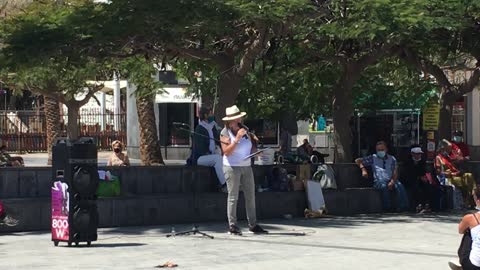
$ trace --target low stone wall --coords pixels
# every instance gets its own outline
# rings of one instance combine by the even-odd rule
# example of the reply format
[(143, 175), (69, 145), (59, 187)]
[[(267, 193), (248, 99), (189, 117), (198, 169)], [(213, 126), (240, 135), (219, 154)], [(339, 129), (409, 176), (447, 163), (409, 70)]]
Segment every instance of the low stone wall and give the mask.
[[(114, 174), (120, 177), (122, 193), (127, 196), (136, 195), (146, 195), (170, 193), (192, 193), (218, 192), (218, 181), (213, 168), (198, 166), (154, 166), (150, 167), (142, 166), (131, 166), (129, 167), (100, 167), (99, 170), (109, 170)], [(47, 167), (27, 167), (23, 168), (0, 168), (0, 198), (4, 199), (11, 198), (25, 198), (46, 197), (50, 197), (50, 189), (53, 178), (51, 168)], [(371, 187), (371, 182), (362, 178), (358, 167), (352, 164), (334, 164), (333, 167), (336, 173), (336, 179), (338, 188), (342, 190), (348, 188)], [(274, 166), (253, 166), (255, 180), (258, 185), (265, 183), (265, 179)], [(289, 173), (295, 174), (297, 169), (297, 165), (283, 165)], [(312, 174), (315, 169), (312, 165)]]
[[(195, 193), (218, 192), (218, 182), (213, 168), (198, 166), (154, 166), (150, 167), (142, 166), (132, 166), (130, 167), (114, 167), (110, 168), (102, 167), (98, 169), (109, 170), (114, 174), (119, 176), (121, 180), (121, 184), (122, 194), (127, 196), (181, 193)], [(0, 168), (0, 199), (17, 198), (25, 198), (50, 197), (50, 190), (52, 179), (51, 167), (26, 167), (24, 168)], [(365, 188), (372, 187), (372, 181), (361, 177), (361, 172), (355, 164), (331, 164), (335, 172), (337, 185), (339, 190), (344, 190), (350, 188)], [(272, 169), (272, 166), (253, 166), (254, 174), (257, 185), (261, 185), (265, 183), (265, 178)], [(480, 162), (470, 162), (467, 169), (472, 172), (477, 180), (480, 181)], [(297, 165), (283, 165), (289, 173), (295, 174), (297, 169)], [(312, 165), (312, 173), (316, 170)]]
[[(99, 198), (100, 227), (130, 226), (189, 223), (198, 222), (226, 221), (226, 194), (217, 191), (218, 182), (213, 169), (207, 167), (163, 166), (149, 167), (132, 167), (98, 168), (110, 170), (121, 178), (122, 196), (114, 198)], [(46, 167), (38, 168), (26, 167), (28, 168), (0, 168), (0, 197), (11, 214), (20, 220), (21, 224), (13, 228), (0, 226), (0, 232), (40, 230), (50, 229), (50, 190), (52, 179), (51, 168)], [(336, 215), (350, 215), (364, 213), (377, 213), (382, 211), (380, 193), (372, 188), (369, 180), (363, 179), (356, 164), (333, 164), (339, 190), (324, 190), (324, 196), (329, 213)], [(257, 214), (260, 219), (281, 218), (287, 213), (296, 217), (301, 216), (308, 203), (304, 192), (258, 192), (257, 197)], [(272, 166), (254, 166), (255, 182), (263, 183)], [(470, 167), (477, 177), (480, 170), (480, 163), (470, 163)], [(239, 217), (243, 219), (245, 215), (242, 198), (239, 204)], [(288, 172), (295, 173), (298, 168), (294, 165), (284, 165)]]
[[(100, 227), (137, 226), (142, 226), (168, 224), (180, 224), (202, 222), (226, 222), (226, 213), (227, 195), (223, 193), (185, 193), (181, 194), (161, 194), (145, 196), (128, 196), (113, 198), (100, 198), (97, 203), (100, 217)], [(11, 215), (20, 220), (20, 224), (15, 227), (0, 227), (0, 232), (44, 230), (50, 229), (51, 210), (50, 205), (50, 198), (24, 198), (22, 199), (8, 199), (4, 200), (7, 210)], [(376, 213), (381, 212), (381, 198), (379, 193), (372, 189), (351, 189), (343, 191), (324, 190), (324, 196), (330, 215), (350, 215), (364, 213)], [(303, 211), (307, 206), (305, 192), (263, 192), (256, 194), (257, 215), (259, 219), (283, 218), (287, 214), (297, 217), (303, 216)], [(240, 196), (238, 212), (239, 219), (246, 219), (244, 199)]]

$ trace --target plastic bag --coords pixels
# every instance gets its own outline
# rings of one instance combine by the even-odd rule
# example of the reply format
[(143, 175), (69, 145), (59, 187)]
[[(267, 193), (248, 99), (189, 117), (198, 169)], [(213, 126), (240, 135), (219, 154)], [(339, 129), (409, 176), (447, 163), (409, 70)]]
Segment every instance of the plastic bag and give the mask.
[(112, 174), (110, 174), (108, 180), (99, 181), (99, 184), (97, 190), (97, 196), (100, 197), (113, 197), (120, 196), (121, 194), (121, 185), (119, 177)]

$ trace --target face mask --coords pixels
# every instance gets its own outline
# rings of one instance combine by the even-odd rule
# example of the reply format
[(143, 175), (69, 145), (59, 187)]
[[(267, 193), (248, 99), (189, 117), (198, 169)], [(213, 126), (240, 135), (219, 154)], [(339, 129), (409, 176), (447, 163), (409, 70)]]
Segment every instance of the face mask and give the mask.
[(115, 148), (114, 151), (115, 153), (119, 153), (121, 150), (119, 148)]
[(377, 156), (380, 158), (384, 158), (386, 154), (386, 152), (384, 151), (377, 151)]
[(215, 117), (213, 116), (208, 116), (207, 120), (209, 124), (210, 123), (211, 123), (215, 121)]
[(414, 157), (412, 157), (413, 161), (417, 162), (421, 161), (421, 158), (418, 158), (418, 159)]
[(461, 142), (462, 141), (462, 137), (458, 136), (454, 136), (453, 139), (454, 142)]

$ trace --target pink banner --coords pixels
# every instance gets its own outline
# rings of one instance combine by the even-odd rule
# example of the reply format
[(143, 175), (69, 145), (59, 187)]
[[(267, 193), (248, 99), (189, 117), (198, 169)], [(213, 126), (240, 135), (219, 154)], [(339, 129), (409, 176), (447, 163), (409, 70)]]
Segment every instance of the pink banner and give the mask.
[(69, 209), (69, 200), (68, 185), (57, 180), (52, 188), (51, 194), (52, 218), (52, 222), (51, 226), (52, 232), (52, 240), (60, 240), (69, 241), (69, 225), (68, 221)]

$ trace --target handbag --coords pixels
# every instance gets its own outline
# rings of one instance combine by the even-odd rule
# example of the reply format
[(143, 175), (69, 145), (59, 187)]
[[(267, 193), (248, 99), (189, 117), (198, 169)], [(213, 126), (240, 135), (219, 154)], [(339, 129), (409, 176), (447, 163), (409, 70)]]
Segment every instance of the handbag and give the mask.
[(426, 182), (429, 184), (433, 186), (438, 186), (439, 184), (438, 180), (434, 177), (433, 177), (432, 173), (428, 172), (425, 174)]

